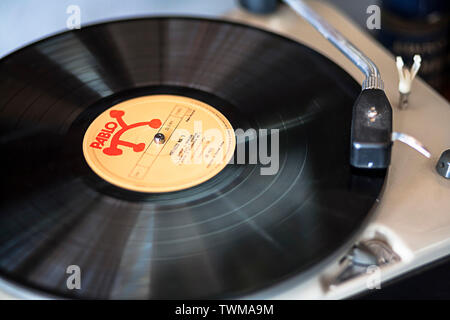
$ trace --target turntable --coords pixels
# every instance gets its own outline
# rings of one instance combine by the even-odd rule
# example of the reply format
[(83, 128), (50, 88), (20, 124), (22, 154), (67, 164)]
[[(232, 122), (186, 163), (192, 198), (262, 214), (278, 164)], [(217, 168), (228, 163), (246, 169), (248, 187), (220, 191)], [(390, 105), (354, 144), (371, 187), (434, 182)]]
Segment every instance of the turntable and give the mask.
[[(394, 102), (399, 101), (397, 68), (393, 57), (338, 12), (325, 4), (310, 2), (313, 12), (302, 1), (286, 0), (289, 4), (270, 17), (255, 16), (238, 9), (219, 20), (176, 17), (160, 17), (113, 21), (59, 34), (25, 47), (0, 60), (0, 112), (3, 178), (0, 217), (0, 268), (2, 295), (9, 298), (168, 299), (224, 298), (323, 299), (345, 298), (381, 285), (391, 279), (450, 253), (450, 181), (435, 166), (443, 151), (450, 148), (450, 105), (420, 79), (415, 80), (407, 109), (399, 110)], [(69, 277), (75, 269), (82, 276), (70, 286)], [(307, 20), (331, 41), (323, 39)], [(345, 38), (327, 24), (338, 26)]]

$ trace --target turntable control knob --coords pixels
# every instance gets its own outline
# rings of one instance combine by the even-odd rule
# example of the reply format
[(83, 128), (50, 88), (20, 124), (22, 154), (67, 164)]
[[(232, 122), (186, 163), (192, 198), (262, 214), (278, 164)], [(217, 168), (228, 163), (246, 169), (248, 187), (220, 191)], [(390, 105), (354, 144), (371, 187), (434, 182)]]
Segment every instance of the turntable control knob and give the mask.
[(156, 133), (158, 134), (155, 134), (154, 138), (154, 142), (157, 144), (163, 144), (165, 142), (165, 138), (164, 134), (160, 133)]
[(450, 149), (449, 149), (445, 151), (444, 151), (441, 156), (436, 166), (436, 169), (439, 174), (445, 178), (450, 179)]

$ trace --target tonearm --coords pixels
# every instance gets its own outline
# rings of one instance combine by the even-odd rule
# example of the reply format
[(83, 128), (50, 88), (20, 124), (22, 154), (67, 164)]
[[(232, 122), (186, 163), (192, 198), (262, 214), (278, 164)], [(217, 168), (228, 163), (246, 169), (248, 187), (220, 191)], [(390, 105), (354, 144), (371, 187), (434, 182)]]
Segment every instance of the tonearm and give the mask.
[(384, 91), (384, 85), (379, 71), (375, 63), (351, 43), (338, 31), (323, 19), (302, 0), (284, 0), (293, 10), (307, 21), (361, 70), (366, 75), (362, 85), (362, 90), (353, 107), (353, 112), (351, 130), (351, 150), (350, 159), (351, 165), (358, 168), (373, 169), (382, 169), (389, 167), (393, 141), (398, 140), (405, 143), (429, 158), (430, 153), (418, 140), (406, 134), (392, 131), (392, 109)]

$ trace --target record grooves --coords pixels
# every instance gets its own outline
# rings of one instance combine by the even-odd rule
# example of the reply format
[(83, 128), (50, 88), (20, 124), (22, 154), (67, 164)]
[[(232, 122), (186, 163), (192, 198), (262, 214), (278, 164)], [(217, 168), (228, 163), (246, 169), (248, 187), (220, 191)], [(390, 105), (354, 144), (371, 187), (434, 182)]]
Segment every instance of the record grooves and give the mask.
[[(309, 270), (347, 242), (367, 220), (384, 183), (386, 171), (368, 173), (351, 169), (349, 162), (349, 142), (352, 105), (360, 90), (358, 84), (334, 63), (309, 48), (277, 35), (243, 25), (214, 20), (183, 18), (149, 18), (112, 22), (83, 28), (79, 31), (60, 34), (25, 47), (0, 61), (0, 107), (2, 167), (0, 218), (0, 268), (2, 277), (50, 295), (86, 298), (227, 298), (252, 293)], [(82, 142), (85, 131), (97, 116), (121, 101), (156, 94), (177, 95), (198, 100), (214, 107), (224, 115), (235, 129), (279, 129), (279, 170), (274, 175), (260, 175), (261, 164), (230, 164), (214, 177), (192, 188), (166, 193), (149, 193), (126, 190), (107, 182), (91, 170), (82, 154)], [(70, 291), (66, 286), (66, 267), (77, 264), (82, 272), (82, 289)]]

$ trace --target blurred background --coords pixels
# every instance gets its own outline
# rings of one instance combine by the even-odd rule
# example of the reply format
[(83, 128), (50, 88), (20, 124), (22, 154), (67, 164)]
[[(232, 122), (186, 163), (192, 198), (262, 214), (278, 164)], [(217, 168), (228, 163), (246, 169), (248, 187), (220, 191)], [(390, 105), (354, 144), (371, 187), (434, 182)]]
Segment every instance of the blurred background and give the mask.
[[(245, 8), (256, 14), (266, 15), (275, 14), (280, 4), (279, 0), (101, 0), (0, 0), (0, 58), (30, 43), (56, 33), (67, 30), (68, 7), (75, 5), (81, 9), (81, 26), (110, 20), (134, 17), (165, 15), (177, 15), (209, 17), (219, 17), (236, 8)], [(412, 56), (417, 53), (422, 56), (422, 66), (420, 70), (420, 76), (450, 101), (449, 75), (450, 71), (449, 40), (449, 16), (450, 0), (328, 0), (327, 2), (341, 11), (394, 54), (402, 56), (406, 64), (412, 63)], [(372, 293), (363, 298), (450, 298), (450, 283), (449, 266), (447, 262), (407, 281), (401, 281), (379, 292)], [(381, 29), (367, 29), (368, 7), (375, 4), (380, 8), (381, 18)]]
[[(81, 9), (81, 24), (85, 25), (110, 20), (153, 15), (183, 15), (209, 17), (219, 17), (236, 8), (243, 7), (257, 14), (274, 14), (282, 1), (275, 0), (102, 0), (0, 0), (0, 58), (15, 50), (37, 40), (67, 29), (66, 22), (70, 13), (66, 12), (69, 6), (74, 5)], [(328, 0), (327, 2), (338, 8), (396, 55), (401, 55), (407, 64), (415, 53), (421, 54), (423, 60), (419, 75), (444, 96), (450, 100), (449, 73), (450, 58), (448, 48), (449, 16), (450, 0)], [(381, 13), (381, 28), (371, 30), (366, 27), (368, 14), (367, 10), (370, 5), (378, 5)]]

